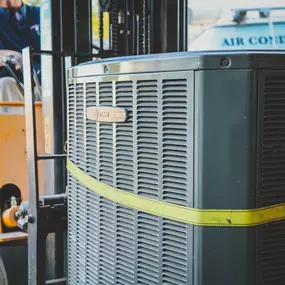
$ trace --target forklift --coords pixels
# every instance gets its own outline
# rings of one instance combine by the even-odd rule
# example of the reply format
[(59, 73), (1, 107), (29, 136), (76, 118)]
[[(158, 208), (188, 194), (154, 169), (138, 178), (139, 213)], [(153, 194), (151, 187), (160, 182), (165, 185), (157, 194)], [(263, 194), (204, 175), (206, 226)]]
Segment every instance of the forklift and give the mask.
[[(67, 183), (66, 160), (67, 125), (66, 94), (66, 69), (73, 65), (83, 63), (91, 59), (100, 59), (112, 57), (183, 51), (187, 51), (187, 20), (188, 2), (184, 0), (164, 0), (160, 1), (144, 0), (109, 0), (97, 2), (99, 39), (92, 38), (94, 24), (92, 8), (94, 4), (91, 0), (59, 0), (41, 0), (40, 5), (40, 22), (41, 50), (23, 49), (23, 65), (24, 91), (14, 75), (25, 97), (25, 102), (12, 104), (1, 103), (1, 108), (9, 111), (3, 124), (8, 128), (12, 124), (16, 126), (15, 135), (4, 146), (11, 152), (18, 142), (20, 146), (17, 150), (21, 155), (22, 171), (18, 178), (13, 177), (13, 172), (2, 173), (11, 191), (4, 200), (6, 204), (2, 211), (2, 222), (4, 230), (1, 236), (1, 245), (3, 261), (0, 266), (3, 285), (19, 284), (19, 279), (22, 285), (67, 284), (67, 250), (66, 246), (67, 210), (66, 187)], [(36, 55), (41, 57), (41, 79), (36, 78), (33, 66), (33, 59)], [(35, 102), (35, 98), (30, 98), (29, 93), (30, 89), (39, 88), (41, 93), (41, 102)], [(4, 160), (10, 165), (7, 170), (11, 169), (15, 161), (8, 158)], [(19, 274), (15, 274), (15, 258), (18, 262)], [(18, 189), (29, 189), (28, 193), (22, 192)], [(19, 160), (19, 155), (15, 153), (15, 159)], [(16, 116), (13, 110), (22, 114)], [(13, 181), (16, 187), (10, 187)], [(23, 179), (23, 182), (14, 180)]]
[[(85, 194), (86, 187), (75, 183), (75, 179), (67, 175), (66, 166), (83, 176), (89, 181), (95, 182), (68, 159), (67, 154), (69, 135), (67, 131), (67, 123), (74, 114), (67, 109), (67, 94), (73, 96), (75, 88), (79, 94), (85, 94), (85, 90), (80, 83), (73, 85), (68, 81), (68, 76), (76, 78), (77, 69), (70, 68), (74, 66), (89, 68), (91, 59), (93, 64), (98, 62), (100, 72), (106, 76), (113, 72), (112, 76), (118, 80), (120, 69), (116, 69), (116, 63), (124, 56), (129, 56), (126, 60), (134, 61), (140, 67), (138, 58), (143, 61), (146, 54), (156, 54), (146, 58), (158, 62), (158, 68), (166, 74), (171, 67), (167, 66), (165, 54), (173, 52), (170, 56), (172, 60), (178, 59), (178, 65), (177, 70), (185, 72), (179, 69), (186, 59), (190, 57), (189, 65), (197, 65), (196, 70), (200, 71), (204, 69), (211, 74), (217, 65), (219, 70), (227, 72), (225, 81), (233, 84), (245, 86), (242, 92), (233, 91), (234, 98), (238, 99), (242, 96), (249, 98), (244, 94), (256, 94), (263, 88), (257, 88), (255, 84), (251, 85), (254, 80), (266, 78), (268, 83), (266, 91), (273, 86), (278, 93), (283, 86), (282, 64), (278, 60), (274, 60), (274, 53), (269, 54), (265, 59), (260, 61), (260, 54), (246, 57), (246, 61), (238, 61), (244, 54), (234, 54), (217, 52), (212, 58), (213, 53), (208, 53), (204, 59), (199, 53), (187, 54), (182, 52), (187, 50), (187, 19), (188, 3), (184, 0), (138, 0), (114, 0), (99, 1), (99, 24), (100, 37), (98, 43), (94, 44), (92, 37), (92, 4), (90, 0), (59, 1), (43, 0), (41, 4), (41, 35), (42, 39), (41, 50), (34, 50), (28, 47), (23, 50), (23, 56), (25, 95), (25, 112), (28, 170), (29, 182), (29, 200), (21, 203), (17, 217), (18, 226), (28, 233), (28, 285), (57, 284), (83, 284), (78, 280), (88, 280), (89, 284), (93, 284), (92, 276), (86, 276), (86, 256), (87, 249), (84, 231), (76, 232), (76, 236), (83, 237), (81, 241), (73, 237), (76, 245), (75, 249), (67, 247), (67, 231), (70, 235), (67, 223), (68, 217), (75, 217), (75, 224), (87, 223), (85, 210), (96, 202), (84, 200), (80, 203), (72, 206), (68, 204), (70, 195), (67, 191), (67, 185), (72, 183), (75, 189), (80, 188)], [(179, 268), (182, 263), (176, 263), (176, 253), (170, 245), (175, 244), (178, 252), (187, 238), (187, 234), (193, 235), (193, 231), (184, 232), (174, 223), (168, 221), (164, 224), (160, 223), (159, 228), (165, 227), (167, 232), (165, 240), (167, 255), (167, 259), (163, 261), (167, 267), (165, 275), (166, 284), (178, 284), (173, 282), (181, 277), (184, 283), (188, 281), (187, 276), (192, 276), (191, 270), (202, 270), (194, 267), (193, 251), (199, 261), (208, 269), (214, 268), (213, 260), (209, 261), (206, 254), (216, 255), (216, 249), (212, 244), (218, 243), (220, 247), (224, 247), (218, 235), (222, 232), (224, 238), (233, 237), (240, 240), (240, 236), (246, 241), (250, 241), (243, 250), (242, 254), (247, 250), (253, 250), (256, 241), (253, 237), (257, 237), (252, 229), (240, 232), (236, 229), (230, 228), (235, 221), (231, 217), (240, 214), (239, 210), (225, 210), (225, 215), (229, 214), (229, 218), (223, 219), (223, 228), (217, 223), (213, 223), (216, 227), (210, 230), (203, 228), (196, 233), (195, 240), (208, 245), (203, 252), (195, 252), (194, 246), (188, 248), (191, 266), (186, 266), (186, 280), (184, 275), (173, 278), (173, 268)], [(41, 56), (43, 69), (42, 74), (42, 115), (44, 139), (44, 154), (37, 145), (38, 137), (37, 122), (33, 76), (33, 56)], [(284, 238), (280, 237), (284, 232), (284, 223), (274, 224), (275, 228), (271, 231), (271, 226), (266, 223), (266, 215), (259, 215), (265, 225), (259, 233), (264, 239), (263, 245), (269, 255), (264, 257), (263, 252), (259, 253), (263, 264), (270, 266), (270, 271), (275, 264), (271, 255), (274, 251), (270, 247), (277, 236), (279, 245), (284, 247)], [(145, 278), (141, 284), (161, 284), (158, 275), (162, 276), (162, 270), (157, 270), (158, 274), (154, 276), (151, 266), (158, 260), (152, 261), (152, 241), (156, 239), (149, 238), (140, 253), (144, 259), (144, 265), (142, 272)], [(226, 84), (226, 88), (218, 82), (223, 82), (224, 77), (220, 73), (217, 81), (211, 78), (210, 82), (217, 90), (224, 113), (219, 117), (218, 104), (210, 100), (207, 104), (210, 111), (203, 117), (210, 126), (217, 122), (207, 115), (213, 109), (216, 113), (216, 118), (223, 122), (226, 115), (230, 116), (223, 104), (223, 91), (227, 90), (226, 95), (230, 94), (231, 88), (230, 84)], [(171, 111), (173, 102), (168, 96), (173, 96), (173, 85), (178, 95), (177, 104), (184, 100), (185, 94), (185, 78), (168, 78), (164, 81), (166, 92), (165, 98)], [(271, 166), (272, 160), (279, 159), (274, 156), (277, 151), (271, 141), (259, 152), (270, 158), (266, 161), (270, 166), (259, 164), (258, 166), (262, 175), (269, 169), (269, 175), (268, 184), (272, 183), (270, 173), (275, 173), (275, 168)], [(251, 284), (274, 284), (266, 283), (268, 279), (277, 280), (275, 284), (284, 284), (282, 277), (283, 254), (282, 247), (278, 256), (280, 264), (275, 268), (279, 275), (275, 276), (269, 275), (259, 276), (263, 283), (254, 280)], [(154, 81), (148, 78), (142, 82), (144, 89), (142, 107), (142, 112), (145, 112), (143, 103), (150, 103), (146, 98), (155, 92), (156, 85)], [(110, 263), (105, 253), (112, 248), (104, 248), (104, 274), (102, 284), (112, 284), (112, 279), (108, 279), (108, 274)], [(97, 86), (101, 87), (101, 94), (105, 95), (109, 101), (113, 94), (114, 86), (104, 81)], [(236, 105), (243, 111), (233, 114), (238, 120), (247, 121), (247, 116), (243, 116), (244, 106), (248, 107), (247, 103), (253, 105), (257, 102), (247, 101)], [(284, 204), (283, 202), (271, 216), (274, 221), (284, 220)], [(44, 160), (44, 193), (40, 194), (39, 162)], [(240, 277), (234, 264), (241, 263), (245, 255), (233, 261), (233, 272), (224, 272), (225, 280), (232, 278), (233, 274)], [(230, 136), (239, 137), (240, 133), (240, 125), (236, 124), (233, 129), (230, 121), (228, 126), (227, 141)], [(202, 77), (196, 76), (194, 87), (199, 86), (206, 92), (211, 95), (212, 89), (204, 86), (199, 80), (204, 80), (208, 76)], [(67, 274), (67, 266), (72, 262), (76, 264), (76, 271), (69, 281)], [(273, 61), (277, 68), (276, 76), (265, 76), (262, 72), (270, 69)], [(212, 142), (209, 138), (205, 143), (220, 150), (222, 145), (212, 135)], [(244, 70), (249, 71), (252, 80), (245, 80), (243, 74), (236, 71), (242, 65)], [(124, 280), (130, 284), (130, 279), (125, 278), (125, 273), (135, 265), (131, 264), (122, 274), (119, 284), (123, 284)], [(120, 115), (115, 122), (127, 120), (126, 112), (119, 108)], [(253, 204), (256, 197), (252, 197), (246, 194), (234, 200), (247, 199)], [(255, 130), (257, 124), (254, 120), (257, 116), (253, 111), (248, 118), (254, 122), (251, 127)], [(141, 129), (152, 127), (148, 125), (153, 117), (149, 116), (146, 125), (143, 116)], [(109, 30), (110, 37), (108, 42), (104, 41), (103, 35), (106, 28)], [(100, 115), (104, 123), (109, 115), (105, 108)], [(199, 280), (207, 279), (207, 284), (211, 284), (211, 278), (202, 274), (198, 275)], [(175, 234), (176, 230), (186, 236), (181, 243)], [(68, 260), (69, 250), (74, 251), (76, 255), (76, 260)], [(247, 265), (249, 269), (255, 267), (253, 254)], [(103, 18), (107, 14), (109, 18), (109, 24), (107, 28), (103, 25)], [(171, 147), (173, 139), (171, 131), (166, 130), (170, 142), (168, 146)], [(149, 223), (155, 233), (157, 224), (153, 218)], [(88, 115), (94, 119), (98, 118), (98, 108), (92, 113)], [(223, 251), (223, 257), (221, 261), (226, 266), (227, 255), (227, 251)], [(238, 190), (240, 182), (234, 175), (234, 186)], [(252, 145), (242, 146), (242, 154), (246, 153), (243, 149), (253, 149)], [(207, 159), (218, 161), (212, 151)], [(231, 78), (231, 68), (235, 69), (234, 73), (238, 80)], [(102, 132), (109, 135), (113, 132), (107, 127)], [(230, 165), (223, 164), (224, 173), (229, 169)], [(251, 217), (253, 210), (248, 210), (244, 215)], [(75, 191), (75, 201), (80, 200), (80, 195)], [(198, 100), (195, 104), (201, 108), (205, 106)], [(216, 176), (209, 175), (209, 180), (217, 181)], [(147, 235), (148, 228), (142, 228), (141, 233), (144, 238), (144, 230)], [(248, 274), (248, 281), (255, 278), (254, 274)], [(252, 66), (258, 66), (258, 71), (251, 72)], [(157, 71), (152, 66), (149, 73), (153, 74)], [(86, 78), (95, 75), (85, 71)], [(125, 80), (122, 88), (125, 93), (127, 85)], [(227, 188), (224, 192), (233, 200)], [(91, 84), (90, 90), (94, 93), (95, 86)], [(230, 147), (236, 146), (237, 140), (233, 141)], [(268, 249), (267, 243), (268, 235), (271, 243)], [(142, 214), (143, 225), (147, 218)], [(128, 94), (133, 94), (133, 89), (128, 89)], [(217, 200), (213, 202), (223, 202), (223, 197)], [(113, 219), (106, 214), (103, 219)], [(228, 244), (230, 249), (234, 248), (234, 244)], [(162, 253), (158, 252), (159, 257), (162, 262)], [(248, 136), (252, 136), (253, 132), (247, 131)], [(244, 80), (245, 84), (236, 84), (240, 81)], [(239, 158), (234, 151), (235, 158), (240, 162)], [(284, 162), (280, 161), (282, 172)], [(150, 203), (156, 204), (152, 199), (148, 199)], [(278, 143), (284, 139), (277, 137)], [(75, 227), (75, 231), (85, 228)], [(89, 267), (89, 275), (94, 272)], [(211, 273), (214, 277), (216, 273), (213, 269)], [(111, 189), (107, 186), (103, 185), (104, 189)], [(283, 192), (277, 198), (282, 199)], [(180, 211), (181, 207), (176, 207), (175, 210)], [(146, 258), (144, 250), (149, 252)], [(184, 264), (188, 260), (182, 257)], [(83, 120), (78, 114), (78, 121)], [(273, 136), (277, 133), (275, 128), (273, 132)], [(124, 215), (122, 221), (128, 220)], [(240, 253), (237, 247), (234, 252)], [(202, 135), (195, 138), (201, 140)], [(249, 218), (251, 225), (255, 223)], [(269, 102), (268, 106), (276, 105)], [(283, 159), (284, 152), (279, 156)], [(172, 117), (167, 117), (168, 123)], [(106, 159), (112, 160), (112, 158), (106, 156)], [(257, 182), (262, 184), (262, 178)], [(107, 202), (105, 209), (110, 206)], [(167, 212), (163, 217), (167, 219)], [(127, 62), (124, 71), (128, 68)], [(215, 171), (219, 168), (214, 165)], [(284, 128), (280, 126), (277, 131)], [(202, 131), (197, 127), (197, 132)], [(82, 137), (82, 132), (77, 134)], [(242, 226), (248, 221), (243, 221)], [(215, 238), (210, 238), (213, 233)], [(263, 272), (268, 272), (266, 267)], [(209, 128), (212, 132), (215, 128)], [(231, 171), (237, 165), (232, 166)], [(159, 212), (159, 208), (153, 211)], [(89, 216), (91, 223), (93, 218)], [(237, 167), (242, 168), (240, 163)], [(208, 168), (204, 171), (209, 173)], [(214, 199), (209, 198), (206, 202)], [(72, 211), (77, 212), (74, 216)], [(179, 128), (177, 133), (181, 134)], [(149, 152), (148, 158), (152, 156)], [(149, 174), (151, 170), (145, 171)], [(230, 99), (225, 103), (229, 104)], [(174, 68), (171, 73), (175, 73)], [(273, 198), (270, 193), (269, 198)], [(182, 212), (186, 208), (182, 207)], [(88, 238), (92, 238), (92, 233)], [(217, 285), (219, 280), (215, 280)], [(83, 272), (78, 269), (82, 268)]]

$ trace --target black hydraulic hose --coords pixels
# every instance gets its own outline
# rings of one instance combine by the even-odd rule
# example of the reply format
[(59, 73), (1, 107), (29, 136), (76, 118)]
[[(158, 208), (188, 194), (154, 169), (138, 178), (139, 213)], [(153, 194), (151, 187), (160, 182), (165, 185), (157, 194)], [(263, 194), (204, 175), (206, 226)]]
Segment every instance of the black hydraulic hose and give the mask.
[(99, 51), (100, 50), (100, 46), (99, 48), (98, 46), (93, 44), (93, 46), (92, 46), (94, 49)]
[[(33, 75), (34, 83), (39, 92), (40, 99), (42, 99), (42, 92), (39, 79), (35, 69), (33, 67)], [(5, 56), (4, 59), (4, 63), (10, 62), (18, 64), (19, 68), (20, 66), (20, 71), (23, 72), (22, 67), (19, 61), (15, 58), (9, 56)], [(16, 76), (14, 76), (10, 73), (16, 80), (19, 79), (14, 77)], [(24, 90), (23, 87), (22, 89)]]
[(14, 72), (8, 64), (2, 60), (0, 60), (0, 62), (6, 69), (13, 78), (15, 79), (18, 86), (20, 90), (20, 91), (24, 97), (24, 88), (22, 86), (20, 81)]

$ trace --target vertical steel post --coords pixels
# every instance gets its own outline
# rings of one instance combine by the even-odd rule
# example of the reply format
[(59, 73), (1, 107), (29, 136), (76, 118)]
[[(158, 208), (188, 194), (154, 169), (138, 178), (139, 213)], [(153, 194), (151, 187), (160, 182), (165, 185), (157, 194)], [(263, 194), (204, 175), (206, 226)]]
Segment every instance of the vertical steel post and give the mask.
[(38, 227), (38, 220), (40, 219), (39, 212), (38, 170), (37, 159), (37, 146), (36, 123), (35, 104), (34, 106), (35, 98), (32, 76), (32, 69), (31, 48), (27, 47), (23, 51), (24, 83), (25, 107), (26, 112), (25, 116), (26, 120), (26, 135), (27, 155), (29, 174), (28, 173), (29, 181), (29, 209), (28, 240), (29, 253), (28, 254), (29, 285), (45, 285), (45, 258), (41, 255), (45, 246), (45, 237)]
[(187, 29), (188, 25), (188, 0), (161, 0), (159, 1), (153, 1), (153, 21), (151, 35), (152, 42), (151, 45), (151, 53), (180, 52), (187, 51), (188, 39), (188, 33)]
[[(65, 108), (61, 101), (62, 84), (61, 71), (61, 58), (47, 55), (42, 55), (42, 86), (43, 116), (44, 126), (45, 154), (49, 155), (55, 153), (63, 153), (64, 139), (63, 115), (61, 111)], [(61, 7), (60, 8), (61, 1), (55, 0), (41, 0), (41, 49), (51, 51), (55, 50), (59, 51), (61, 47), (61, 27), (60, 23)], [(52, 279), (62, 277), (64, 252), (61, 234), (51, 234), (47, 236), (46, 251), (46, 279)], [(48, 160), (44, 162), (44, 191), (45, 195), (52, 195), (61, 193), (65, 191), (65, 176), (64, 161), (58, 160)]]
[[(75, 34), (74, 32), (75, 40), (74, 51), (77, 52), (81, 52), (92, 53), (92, 45), (93, 47), (92, 38), (92, 0), (73, 0), (75, 9), (74, 10), (74, 28)], [(78, 58), (75, 63), (78, 64), (82, 61), (84, 61), (89, 60), (86, 58), (82, 59)]]
[[(92, 0), (41, 0), (41, 49), (51, 51), (74, 52), (74, 51), (91, 53), (92, 49)], [(47, 127), (44, 134), (45, 140), (45, 154), (59, 153), (63, 153), (66, 140), (66, 90), (64, 60), (62, 57), (56, 56), (42, 55), (42, 77), (43, 109), (43, 119)], [(66, 247), (65, 242), (66, 238), (65, 234), (59, 233), (48, 235), (47, 240), (47, 254), (46, 259), (47, 279), (51, 279), (58, 278), (64, 275), (65, 267)], [(45, 195), (59, 194), (65, 192), (66, 182), (66, 168), (64, 160), (48, 160), (44, 162), (45, 164)], [(79, 59), (76, 64), (80, 63)], [(88, 59), (84, 58), (85, 62)]]

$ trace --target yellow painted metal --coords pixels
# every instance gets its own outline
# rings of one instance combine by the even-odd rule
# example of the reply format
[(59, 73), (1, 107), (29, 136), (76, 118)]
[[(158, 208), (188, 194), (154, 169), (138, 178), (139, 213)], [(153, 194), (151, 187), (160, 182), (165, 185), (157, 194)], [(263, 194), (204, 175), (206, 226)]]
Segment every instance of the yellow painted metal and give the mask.
[(15, 213), (19, 210), (19, 206), (17, 205), (15, 205), (6, 210), (2, 213), (2, 220), (5, 226), (9, 228), (14, 228), (18, 227), (17, 219), (16, 218)]
[(27, 5), (34, 6), (39, 6), (40, 4), (40, 0), (23, 0), (23, 3)]
[(77, 179), (80, 183), (96, 193), (100, 196), (119, 204), (134, 209), (165, 218), (184, 223), (200, 226), (233, 227), (245, 227), (254, 226), (271, 222), (285, 219), (285, 203), (268, 207), (253, 209), (238, 210), (234, 209), (223, 210), (217, 209), (201, 209), (185, 207), (148, 198), (137, 195), (112, 187), (97, 180), (87, 174), (76, 166), (76, 165), (69, 160), (67, 162), (67, 169), (72, 176)]

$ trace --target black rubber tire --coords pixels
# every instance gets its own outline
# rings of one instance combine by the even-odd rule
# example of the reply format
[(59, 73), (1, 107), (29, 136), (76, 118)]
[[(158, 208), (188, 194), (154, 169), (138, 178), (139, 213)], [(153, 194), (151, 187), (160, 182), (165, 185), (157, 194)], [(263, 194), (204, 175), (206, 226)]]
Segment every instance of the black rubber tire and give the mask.
[(8, 282), (7, 274), (6, 271), (5, 266), (1, 257), (0, 255), (0, 285), (9, 285)]

